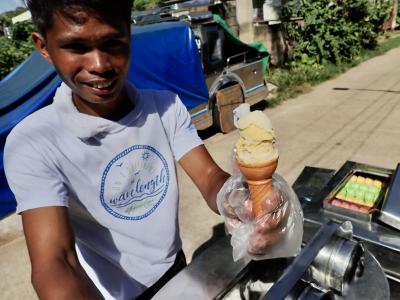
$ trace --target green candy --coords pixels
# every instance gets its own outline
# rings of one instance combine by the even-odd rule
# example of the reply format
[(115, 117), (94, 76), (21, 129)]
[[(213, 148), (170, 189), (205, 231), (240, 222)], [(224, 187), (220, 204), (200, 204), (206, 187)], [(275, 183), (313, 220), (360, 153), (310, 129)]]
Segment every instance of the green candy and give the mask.
[(382, 188), (372, 185), (368, 187), (369, 192), (376, 194), (380, 194), (379, 193), (381, 189)]
[(358, 200), (364, 202), (365, 200), (364, 201), (365, 197), (365, 192), (359, 189), (360, 190), (356, 190), (356, 195), (355, 195), (357, 199)]
[(378, 195), (375, 193), (368, 191), (365, 194), (365, 198), (364, 198), (366, 203), (373, 204), (374, 204), (376, 200)]
[(348, 188), (347, 191), (347, 195), (350, 196), (351, 196), (355, 197), (356, 195), (356, 189), (352, 188)]
[(358, 189), (359, 184), (355, 182), (348, 182), (347, 185), (348, 188), (353, 189)]

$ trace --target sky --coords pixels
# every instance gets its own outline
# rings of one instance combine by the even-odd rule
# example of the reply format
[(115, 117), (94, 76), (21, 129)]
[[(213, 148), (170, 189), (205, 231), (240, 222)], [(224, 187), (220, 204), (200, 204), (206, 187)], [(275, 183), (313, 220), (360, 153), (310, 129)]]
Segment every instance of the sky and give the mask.
[(0, 0), (0, 13), (2, 13), (6, 11), (14, 10), (17, 7), (21, 6), (25, 6), (22, 0)]

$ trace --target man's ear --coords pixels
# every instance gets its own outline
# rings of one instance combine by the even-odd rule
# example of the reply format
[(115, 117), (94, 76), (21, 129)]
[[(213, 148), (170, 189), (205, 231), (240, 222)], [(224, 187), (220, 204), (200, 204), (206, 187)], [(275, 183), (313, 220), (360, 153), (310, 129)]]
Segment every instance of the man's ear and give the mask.
[(53, 64), (51, 58), (49, 54), (46, 46), (46, 42), (43, 36), (37, 32), (33, 32), (31, 37), (34, 45), (41, 55), (45, 58), (48, 63)]

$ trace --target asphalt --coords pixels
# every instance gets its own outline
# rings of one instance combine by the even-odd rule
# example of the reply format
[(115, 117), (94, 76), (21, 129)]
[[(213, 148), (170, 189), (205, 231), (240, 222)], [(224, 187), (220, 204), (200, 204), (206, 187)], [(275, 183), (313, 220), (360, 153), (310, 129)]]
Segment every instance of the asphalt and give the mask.
[[(400, 47), (383, 55), (365, 62), (332, 80), (327, 81), (313, 88), (310, 92), (286, 101), (274, 108), (269, 108), (264, 111), (272, 120), (276, 131), (280, 156), (277, 172), (292, 184), (306, 166), (338, 169), (348, 160), (394, 169), (400, 161), (400, 62)], [(0, 222), (0, 299), (37, 299), (30, 284), (30, 267), (19, 216), (13, 215)], [(222, 219), (210, 211), (189, 178), (178, 168), (180, 191), (180, 224), (184, 250), (189, 260), (210, 244), (215, 237), (223, 234)], [(238, 136), (237, 130), (227, 134), (204, 132), (205, 144), (215, 161), (227, 171), (232, 171), (232, 148)]]

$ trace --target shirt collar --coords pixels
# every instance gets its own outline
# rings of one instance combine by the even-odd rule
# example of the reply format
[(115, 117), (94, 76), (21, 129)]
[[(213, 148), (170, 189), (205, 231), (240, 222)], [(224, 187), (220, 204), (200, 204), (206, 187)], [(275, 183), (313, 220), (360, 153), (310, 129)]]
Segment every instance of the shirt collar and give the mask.
[(78, 111), (72, 100), (72, 90), (64, 83), (58, 88), (54, 97), (53, 104), (64, 126), (81, 140), (85, 140), (98, 137), (100, 138), (110, 133), (123, 129), (122, 125), (126, 125), (128, 119), (132, 119), (130, 115), (136, 111), (138, 107), (139, 93), (133, 85), (127, 81), (125, 86), (129, 98), (135, 105), (135, 107), (129, 114), (118, 121), (113, 121), (96, 116), (85, 114)]

